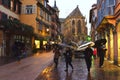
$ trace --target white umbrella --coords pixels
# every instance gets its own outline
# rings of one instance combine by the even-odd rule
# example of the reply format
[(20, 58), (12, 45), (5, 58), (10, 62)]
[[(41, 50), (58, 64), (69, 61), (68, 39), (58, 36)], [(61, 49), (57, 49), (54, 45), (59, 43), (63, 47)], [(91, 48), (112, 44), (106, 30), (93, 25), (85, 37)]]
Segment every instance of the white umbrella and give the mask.
[(88, 42), (86, 43), (81, 45), (76, 49), (77, 51), (84, 50), (88, 47), (89, 44), (91, 47), (95, 45), (95, 43), (91, 41), (92, 42)]

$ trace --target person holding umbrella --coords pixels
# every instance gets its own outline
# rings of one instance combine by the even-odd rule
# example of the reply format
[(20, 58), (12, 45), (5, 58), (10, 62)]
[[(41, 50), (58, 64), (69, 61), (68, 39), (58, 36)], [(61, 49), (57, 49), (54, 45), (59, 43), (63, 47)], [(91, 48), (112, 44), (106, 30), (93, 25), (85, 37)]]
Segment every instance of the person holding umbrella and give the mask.
[(105, 45), (107, 41), (106, 39), (100, 39), (96, 41), (95, 42), (95, 46), (97, 49), (97, 51), (99, 59), (99, 67), (103, 67), (104, 59), (105, 54), (107, 49), (106, 50)]
[(90, 72), (91, 65), (92, 61), (93, 50), (91, 49), (91, 45), (89, 44), (87, 48), (86, 48), (84, 52), (85, 58), (85, 60), (87, 67), (88, 72)]
[(64, 54), (65, 57), (66, 67), (65, 71), (68, 71), (68, 65), (70, 65), (73, 71), (73, 66), (71, 62), (72, 62), (72, 51), (69, 46), (68, 48), (67, 46), (66, 51)]
[(104, 57), (107, 49), (106, 49), (104, 44), (102, 43), (101, 42), (101, 47), (99, 49), (99, 56), (100, 58), (99, 63), (99, 67), (103, 67), (104, 61)]
[(59, 67), (58, 66), (58, 63), (60, 55), (61, 55), (59, 46), (57, 44), (54, 48), (53, 52), (54, 54), (54, 58), (55, 68)]

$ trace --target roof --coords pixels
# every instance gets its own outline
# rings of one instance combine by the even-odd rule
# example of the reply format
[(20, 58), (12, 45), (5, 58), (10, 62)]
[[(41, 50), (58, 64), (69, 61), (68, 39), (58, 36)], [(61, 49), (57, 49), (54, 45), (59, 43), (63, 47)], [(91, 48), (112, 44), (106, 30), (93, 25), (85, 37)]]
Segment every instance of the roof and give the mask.
[(78, 5), (68, 16), (67, 18), (70, 17), (79, 16), (83, 16), (79, 8), (78, 9)]

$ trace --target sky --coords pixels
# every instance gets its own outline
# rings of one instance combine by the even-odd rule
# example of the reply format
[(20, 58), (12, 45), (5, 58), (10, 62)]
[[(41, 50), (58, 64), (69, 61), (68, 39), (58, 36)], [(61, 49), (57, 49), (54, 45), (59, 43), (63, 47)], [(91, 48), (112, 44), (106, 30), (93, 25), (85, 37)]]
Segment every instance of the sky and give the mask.
[[(59, 18), (66, 18), (77, 6), (77, 4), (80, 10), (84, 17), (85, 16), (86, 17), (87, 21), (88, 32), (90, 30), (89, 17), (89, 12), (92, 7), (90, 7), (98, 1), (96, 0), (56, 0), (56, 4), (60, 12), (59, 13)], [(54, 0), (49, 0), (49, 5), (53, 7), (54, 5)]]

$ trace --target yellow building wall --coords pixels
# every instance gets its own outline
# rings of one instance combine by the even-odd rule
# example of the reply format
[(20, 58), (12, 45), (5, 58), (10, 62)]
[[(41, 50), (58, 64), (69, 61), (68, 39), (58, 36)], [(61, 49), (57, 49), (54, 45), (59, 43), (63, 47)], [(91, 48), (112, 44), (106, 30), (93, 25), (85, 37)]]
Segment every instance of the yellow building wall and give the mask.
[[(21, 14), (20, 17), (20, 21), (25, 24), (27, 24), (33, 27), (34, 28), (34, 32), (37, 33), (38, 31), (36, 25), (37, 27), (36, 22), (36, 13), (32, 14)], [(37, 7), (36, 3), (38, 2), (35, 0), (21, 0), (22, 4), (22, 6), (27, 5), (36, 5)]]
[(32, 26), (34, 28), (34, 32), (37, 33), (38, 32), (37, 29), (36, 25), (37, 27), (36, 22), (36, 15), (34, 14), (30, 15), (26, 15), (24, 14), (20, 16), (20, 18), (21, 22)]
[(106, 40), (107, 40), (106, 44), (106, 48), (107, 50), (105, 56), (106, 59), (108, 59), (108, 38), (107, 34), (105, 34), (106, 36)]
[(120, 22), (117, 27), (118, 27), (117, 34), (118, 32), (118, 65), (120, 65), (120, 26), (119, 28), (120, 24)]
[[(37, 0), (22, 0), (22, 4), (23, 2), (22, 6), (29, 5), (34, 5), (35, 7), (35, 13), (31, 14), (21, 14), (20, 17), (21, 22), (32, 26), (34, 29), (34, 31), (35, 33), (40, 35), (41, 36), (45, 37), (46, 36), (50, 36), (50, 34), (46, 33), (46, 26), (44, 25), (42, 25), (42, 31), (40, 31), (38, 30), (39, 24), (36, 20), (36, 18), (40, 19), (41, 20), (42, 19), (42, 21), (50, 25), (50, 21), (49, 23), (45, 18), (46, 12), (44, 11), (42, 9), (42, 7), (41, 9), (38, 5), (37, 7)], [(42, 10), (43, 11), (43, 15), (41, 16), (43, 16), (41, 19), (40, 12)], [(41, 3), (44, 4), (44, 0), (40, 0)]]
[(29, 5), (32, 4), (36, 4), (38, 2), (35, 0), (21, 0), (23, 6), (24, 5), (29, 4)]
[(114, 57), (114, 53), (113, 42), (113, 33), (111, 29), (110, 31), (110, 50), (111, 54), (110, 52), (110, 58), (112, 62), (115, 60), (113, 59)]

